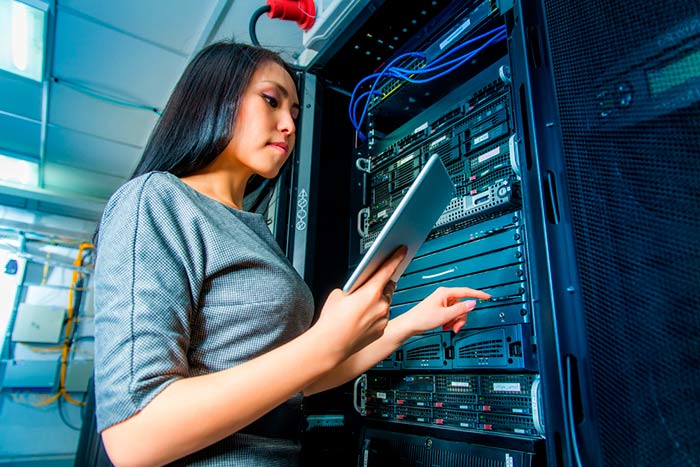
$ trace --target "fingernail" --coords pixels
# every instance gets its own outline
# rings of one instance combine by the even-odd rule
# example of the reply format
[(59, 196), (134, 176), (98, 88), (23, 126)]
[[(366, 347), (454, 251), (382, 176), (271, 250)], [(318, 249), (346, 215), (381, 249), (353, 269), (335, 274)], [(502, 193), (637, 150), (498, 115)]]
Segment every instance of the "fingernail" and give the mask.
[(466, 304), (465, 305), (467, 309), (467, 311), (470, 311), (474, 309), (477, 303), (475, 300), (468, 300), (462, 303)]

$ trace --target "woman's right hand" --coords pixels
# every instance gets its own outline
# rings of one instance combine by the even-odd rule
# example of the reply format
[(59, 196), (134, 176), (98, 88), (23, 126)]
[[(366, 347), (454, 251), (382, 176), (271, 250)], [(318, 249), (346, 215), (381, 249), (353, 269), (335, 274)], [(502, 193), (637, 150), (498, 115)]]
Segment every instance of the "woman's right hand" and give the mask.
[(319, 319), (314, 326), (321, 336), (326, 336), (325, 341), (340, 362), (382, 336), (388, 323), (391, 298), (395, 285), (391, 278), (406, 254), (406, 247), (401, 247), (395, 251), (365, 283), (350, 294), (345, 294), (341, 289), (336, 289), (331, 292), (322, 308)]

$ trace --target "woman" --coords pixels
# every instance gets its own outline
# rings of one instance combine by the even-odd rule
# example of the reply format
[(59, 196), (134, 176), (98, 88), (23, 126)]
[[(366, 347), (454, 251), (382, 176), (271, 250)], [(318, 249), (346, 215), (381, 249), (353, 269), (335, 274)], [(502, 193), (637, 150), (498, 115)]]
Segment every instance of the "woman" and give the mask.
[(95, 274), (96, 308), (96, 413), (106, 449), (115, 465), (223, 465), (268, 466), (297, 465), (299, 446), (292, 433), (299, 418), (299, 398), (346, 383), (384, 358), (410, 337), (442, 325), (458, 331), (476, 302), (460, 298), (489, 298), (487, 294), (466, 288), (440, 289), (408, 312), (388, 322), (392, 284), (389, 279), (405, 253), (398, 250), (364, 285), (350, 295), (332, 291), (313, 326), (314, 307), (310, 291), (277, 246), (262, 216), (242, 210), (247, 184), (252, 177), (275, 178), (294, 147), (299, 101), (291, 71), (277, 55), (262, 48), (219, 42), (201, 51), (185, 70), (145, 150), (134, 177), (114, 194), (105, 208), (99, 234), (99, 251)]

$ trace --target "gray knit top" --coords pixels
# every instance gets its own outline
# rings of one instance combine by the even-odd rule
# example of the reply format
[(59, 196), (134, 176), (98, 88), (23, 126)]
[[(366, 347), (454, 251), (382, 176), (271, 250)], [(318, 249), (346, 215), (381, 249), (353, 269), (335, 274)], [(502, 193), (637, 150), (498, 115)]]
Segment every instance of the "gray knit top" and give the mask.
[[(100, 431), (133, 416), (173, 381), (226, 369), (263, 354), (295, 338), (308, 329), (312, 321), (314, 308), (311, 292), (280, 249), (261, 215), (230, 208), (196, 191), (169, 173), (153, 172), (134, 179), (122, 186), (107, 203), (100, 228), (99, 247), (94, 276), (95, 296), (95, 382), (97, 423)], [(176, 465), (277, 466), (297, 465), (298, 444), (292, 440), (274, 439), (239, 433), (180, 461)], [(299, 404), (299, 395), (289, 402)]]

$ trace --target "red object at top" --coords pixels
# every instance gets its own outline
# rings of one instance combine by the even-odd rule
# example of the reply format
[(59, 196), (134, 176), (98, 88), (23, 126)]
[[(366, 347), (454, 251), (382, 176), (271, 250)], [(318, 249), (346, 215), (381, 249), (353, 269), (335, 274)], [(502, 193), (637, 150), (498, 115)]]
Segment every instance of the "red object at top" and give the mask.
[(280, 18), (284, 20), (291, 20), (296, 22), (302, 30), (309, 30), (314, 24), (316, 16), (316, 8), (313, 0), (267, 0), (266, 4), (272, 9), (267, 13), (270, 18)]

